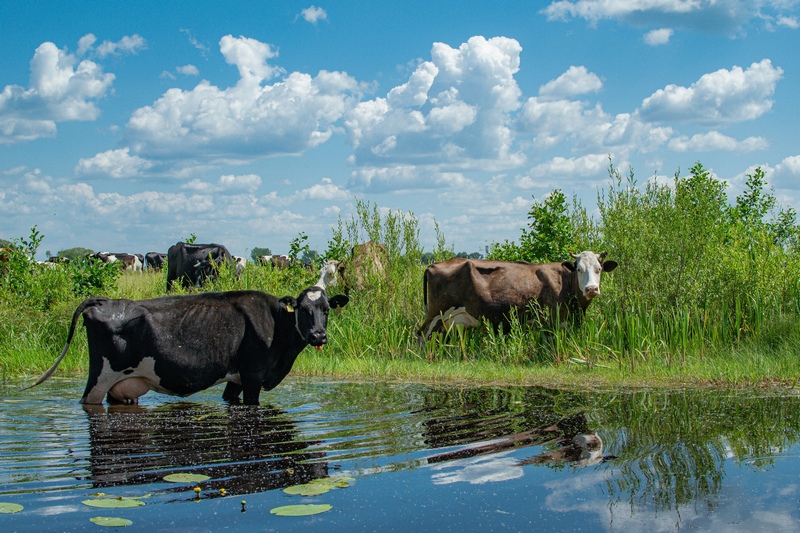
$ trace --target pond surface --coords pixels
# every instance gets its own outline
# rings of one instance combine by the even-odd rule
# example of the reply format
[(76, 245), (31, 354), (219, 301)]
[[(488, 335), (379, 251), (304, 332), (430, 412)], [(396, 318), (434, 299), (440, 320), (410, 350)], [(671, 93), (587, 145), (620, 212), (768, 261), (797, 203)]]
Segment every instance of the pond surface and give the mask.
[[(54, 379), (36, 389), (21, 392), (16, 385), (0, 386), (0, 502), (22, 504), (22, 512), (0, 515), (0, 531), (100, 531), (89, 519), (97, 516), (124, 517), (134, 522), (127, 531), (559, 531), (800, 531), (800, 400), (795, 391), (688, 390), (631, 392), (608, 391), (574, 392), (532, 387), (490, 387), (464, 388), (376, 383), (346, 383), (290, 378), (262, 397), (261, 407), (227, 406), (221, 399), (221, 386), (182, 400), (149, 392), (138, 407), (101, 407), (86, 411), (78, 402), (85, 382)], [(343, 476), (354, 478), (350, 485), (316, 496), (289, 495), (281, 489), (316, 479)], [(81, 503), (99, 492), (115, 497), (142, 497), (143, 506), (132, 509), (95, 509)], [(331, 504), (331, 511), (308, 517), (286, 517), (269, 514), (274, 507), (304, 503)], [(183, 472), (206, 474), (211, 479), (198, 483), (167, 483), (164, 475)]]

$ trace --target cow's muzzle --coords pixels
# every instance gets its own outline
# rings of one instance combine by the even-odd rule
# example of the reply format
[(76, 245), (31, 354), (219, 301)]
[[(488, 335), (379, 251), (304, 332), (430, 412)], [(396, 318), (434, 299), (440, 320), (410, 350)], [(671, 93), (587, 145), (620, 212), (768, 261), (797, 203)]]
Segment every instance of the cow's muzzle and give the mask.
[(317, 347), (321, 346), (327, 343), (327, 336), (325, 332), (313, 332), (309, 334), (307, 340), (310, 345)]
[(589, 285), (584, 289), (584, 293), (585, 297), (589, 299), (593, 299), (595, 297), (600, 295), (600, 291), (599, 286), (593, 285)]

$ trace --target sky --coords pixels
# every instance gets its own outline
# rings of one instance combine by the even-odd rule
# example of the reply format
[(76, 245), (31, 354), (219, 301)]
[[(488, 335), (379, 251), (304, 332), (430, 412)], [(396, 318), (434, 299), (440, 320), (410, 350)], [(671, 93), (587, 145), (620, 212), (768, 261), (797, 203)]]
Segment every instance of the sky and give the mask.
[(741, 192), (747, 174), (760, 166), (782, 207), (800, 208), (800, 0), (584, 0), (460, 2), (288, 1), (1, 1), (0, 14), (0, 239), (27, 238), (34, 224), (44, 237), (36, 259), (76, 246), (101, 251), (141, 253), (160, 251), (194, 234), (198, 242), (225, 244), (234, 255), (248, 256), (255, 246), (287, 254), (291, 240), (305, 233), (310, 248), (323, 253), (339, 220), (350, 221), (358, 201), (417, 218), (422, 246), (429, 251), (436, 246), (436, 224), (455, 251), (484, 252), (487, 244), (518, 239), (532, 204), (558, 188), (596, 214), (598, 193), (609, 186), (609, 162), (644, 185), (650, 178), (668, 182), (698, 161), (727, 184), (731, 201)]

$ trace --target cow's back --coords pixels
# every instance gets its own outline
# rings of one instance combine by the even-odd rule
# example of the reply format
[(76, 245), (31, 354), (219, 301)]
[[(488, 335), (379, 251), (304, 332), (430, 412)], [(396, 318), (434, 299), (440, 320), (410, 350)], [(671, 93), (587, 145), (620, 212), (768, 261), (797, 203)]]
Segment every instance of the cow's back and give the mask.
[(495, 326), (502, 324), (507, 328), (510, 309), (515, 308), (522, 314), (526, 314), (533, 306), (564, 314), (569, 303), (570, 279), (571, 273), (560, 263), (535, 264), (524, 262), (511, 262), (491, 260), (473, 260), (461, 258), (455, 258), (432, 264), (425, 269), (424, 290), (426, 310), (426, 319), (420, 331), (428, 333), (441, 315), (465, 313), (477, 321), (484, 317)]

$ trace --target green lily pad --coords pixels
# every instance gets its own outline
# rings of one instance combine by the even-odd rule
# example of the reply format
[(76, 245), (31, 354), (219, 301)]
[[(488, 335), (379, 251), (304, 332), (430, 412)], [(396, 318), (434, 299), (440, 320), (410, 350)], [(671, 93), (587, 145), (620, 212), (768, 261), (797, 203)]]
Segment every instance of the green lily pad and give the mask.
[(13, 503), (8, 503), (0, 502), (0, 514), (11, 514), (16, 513), (21, 511), (25, 508), (21, 505)]
[(112, 527), (124, 527), (132, 525), (133, 523), (132, 521), (127, 519), (115, 517), (94, 517), (89, 520), (93, 523), (101, 526)]
[(314, 496), (323, 494), (331, 490), (333, 487), (327, 485), (321, 484), (305, 483), (307, 484), (301, 484), (288, 487), (283, 490), (286, 494), (308, 496)]
[(90, 499), (81, 501), (83, 504), (92, 507), (111, 509), (128, 508), (132, 508), (146, 505), (138, 499), (125, 499), (120, 497), (118, 498), (112, 498)]
[(96, 498), (108, 499), (127, 500), (139, 500), (153, 497), (152, 494), (145, 494), (141, 496), (119, 496), (107, 495), (101, 492), (92, 494), (92, 496)]
[(206, 481), (210, 479), (210, 477), (205, 475), (200, 474), (184, 473), (177, 473), (168, 475), (163, 478), (165, 481), (179, 483), (196, 483)]
[(333, 488), (348, 488), (351, 484), (356, 479), (351, 477), (345, 476), (335, 476), (337, 477), (319, 478), (311, 481), (310, 484), (317, 484), (322, 485), (329, 486)]
[(279, 516), (294, 516), (298, 517), (303, 516), (308, 516), (322, 513), (331, 510), (332, 506), (329, 504), (303, 504), (299, 505), (293, 505), (283, 506), (271, 509), (269, 513)]

